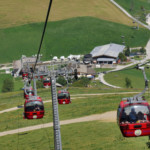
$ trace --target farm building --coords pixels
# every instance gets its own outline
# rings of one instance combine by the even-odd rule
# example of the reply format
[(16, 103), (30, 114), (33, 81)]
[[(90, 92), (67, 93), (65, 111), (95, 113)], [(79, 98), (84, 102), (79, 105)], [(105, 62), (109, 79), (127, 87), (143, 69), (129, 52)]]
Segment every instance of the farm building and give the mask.
[(80, 64), (77, 68), (77, 70), (78, 74), (82, 76), (83, 75), (94, 75), (97, 73), (95, 71), (92, 67), (92, 65), (88, 65)]
[(125, 47), (126, 46), (112, 43), (110, 44), (105, 45), (101, 46), (98, 46), (93, 49), (90, 54), (92, 54), (93, 60), (97, 61), (98, 64), (112, 64), (117, 62), (118, 57), (119, 53), (123, 52), (123, 51)]

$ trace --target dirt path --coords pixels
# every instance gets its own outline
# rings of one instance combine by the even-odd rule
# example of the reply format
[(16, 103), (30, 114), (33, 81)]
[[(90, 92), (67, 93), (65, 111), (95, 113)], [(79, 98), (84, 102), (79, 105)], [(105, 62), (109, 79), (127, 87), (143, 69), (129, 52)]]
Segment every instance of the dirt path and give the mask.
[[(74, 119), (60, 121), (60, 125), (65, 125), (69, 124), (82, 122), (93, 121), (97, 120), (105, 122), (115, 122), (116, 120), (116, 111), (110, 111), (102, 114), (98, 114), (87, 116)], [(51, 127), (53, 126), (53, 123), (51, 122), (49, 123), (48, 123), (37, 125), (26, 127), (25, 128), (21, 128), (13, 130), (8, 131), (0, 132), (0, 136), (3, 136), (13, 134), (25, 132), (33, 130), (36, 130), (44, 128)]]
[[(92, 96), (92, 95), (94, 96), (98, 95), (96, 96), (101, 95), (99, 96), (104, 95), (109, 95), (122, 94), (130, 94), (134, 93), (132, 94), (138, 93), (140, 92), (117, 92), (113, 93), (101, 93), (87, 94), (76, 94), (74, 95), (74, 94), (70, 96)], [(15, 107), (7, 109), (0, 111), (0, 114), (7, 112), (14, 111), (22, 108), (24, 106), (22, 105), (18, 107)], [(44, 103), (53, 102), (50, 100), (46, 100), (48, 101), (43, 101)], [(83, 98), (87, 98), (85, 97), (75, 97), (73, 98), (70, 99)]]

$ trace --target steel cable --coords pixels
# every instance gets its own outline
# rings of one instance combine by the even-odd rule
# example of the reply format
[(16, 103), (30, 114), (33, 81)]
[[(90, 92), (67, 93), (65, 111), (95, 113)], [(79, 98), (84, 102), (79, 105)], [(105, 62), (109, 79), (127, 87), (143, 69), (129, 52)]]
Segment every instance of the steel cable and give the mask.
[[(34, 74), (36, 66), (37, 65), (37, 61), (38, 61), (41, 48), (43, 41), (45, 33), (45, 31), (46, 29), (49, 16), (52, 4), (52, 0), (50, 0), (48, 9), (46, 18), (43, 31), (40, 43), (37, 55), (36, 60), (33, 71)], [(32, 75), (33, 75), (33, 74), (32, 73)]]

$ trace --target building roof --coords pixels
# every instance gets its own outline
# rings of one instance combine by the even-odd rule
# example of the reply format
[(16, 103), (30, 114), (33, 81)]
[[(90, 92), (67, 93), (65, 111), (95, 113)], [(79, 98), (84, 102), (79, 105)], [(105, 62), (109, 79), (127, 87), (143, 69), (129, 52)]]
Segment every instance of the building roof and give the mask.
[(114, 61), (116, 59), (110, 58), (98, 58), (97, 61)]
[(126, 46), (112, 43), (110, 44), (105, 45), (101, 46), (98, 46), (93, 49), (90, 54), (92, 54), (92, 57), (107, 56), (115, 58), (117, 58), (120, 52), (124, 52), (123, 51), (125, 47)]

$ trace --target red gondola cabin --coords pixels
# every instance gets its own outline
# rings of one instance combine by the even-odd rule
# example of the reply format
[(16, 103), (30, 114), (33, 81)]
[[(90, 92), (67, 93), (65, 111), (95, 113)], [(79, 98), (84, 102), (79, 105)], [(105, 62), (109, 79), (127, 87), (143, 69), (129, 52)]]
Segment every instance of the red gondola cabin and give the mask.
[(51, 83), (49, 79), (44, 79), (43, 81), (43, 85), (46, 89), (47, 88), (51, 86)]
[(131, 98), (127, 98), (122, 100), (120, 103), (117, 114), (118, 125), (120, 126), (120, 130), (121, 130), (123, 136), (126, 137), (132, 137), (145, 136), (149, 136), (150, 134), (150, 111), (148, 102), (141, 98), (141, 100), (136, 101), (135, 99), (134, 102), (132, 96)]
[(22, 79), (24, 79), (28, 78), (28, 73), (27, 72), (23, 72), (22, 75)]
[(58, 103), (61, 104), (67, 104), (71, 103), (70, 96), (69, 92), (64, 90), (60, 90), (59, 92), (58, 90)]
[(29, 98), (29, 94), (31, 96), (34, 96), (34, 92), (32, 88), (33, 87), (26, 87), (26, 89), (24, 89), (24, 98), (27, 99)]
[(37, 96), (34, 96), (30, 97), (28, 100), (27, 98), (24, 104), (24, 118), (27, 119), (38, 119), (43, 118), (44, 114), (44, 105), (42, 100), (41, 97)]

